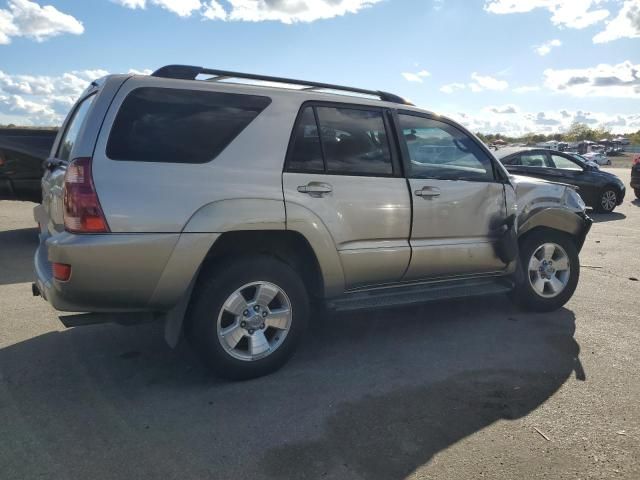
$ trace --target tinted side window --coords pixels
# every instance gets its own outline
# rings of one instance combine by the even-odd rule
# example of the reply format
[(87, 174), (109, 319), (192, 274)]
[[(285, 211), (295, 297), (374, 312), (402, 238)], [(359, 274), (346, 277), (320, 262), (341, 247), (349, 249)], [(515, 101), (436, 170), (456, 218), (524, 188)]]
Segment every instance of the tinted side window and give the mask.
[(518, 156), (513, 156), (509, 157), (500, 159), (500, 162), (504, 165), (520, 165), (519, 158)]
[(382, 110), (372, 110), (349, 108), (316, 107), (321, 134), (322, 144), (328, 173), (392, 175), (393, 171), (390, 149), (383, 118)]
[(131, 92), (124, 101), (118, 113), (111, 131), (107, 147), (107, 156), (114, 160), (180, 163), (204, 163), (210, 161), (223, 151), (240, 132), (252, 122), (272, 101), (267, 97), (204, 91), (161, 88), (140, 88)]
[(471, 137), (449, 124), (436, 120), (411, 115), (399, 114), (400, 128), (409, 153), (410, 161), (408, 167), (409, 178), (430, 178), (450, 180), (493, 181), (493, 168), (490, 158), (486, 155)]
[(564, 157), (557, 155), (552, 155), (552, 159), (554, 164), (556, 168), (570, 170), (582, 170), (582, 167), (581, 167), (572, 161)]
[(294, 132), (294, 141), (289, 156), (289, 168), (293, 170), (299, 170), (320, 172), (324, 172), (324, 165), (323, 161), (319, 135), (315, 117), (313, 107), (306, 107), (298, 119)]
[(519, 157), (520, 161), (520, 165), (524, 166), (533, 167), (547, 167), (548, 163), (546, 155), (541, 153), (522, 153)]
[(76, 108), (72, 118), (68, 125), (66, 130), (61, 140), (58, 150), (57, 158), (66, 161), (70, 160), (71, 152), (75, 144), (81, 127), (91, 106), (95, 99), (96, 95), (93, 94), (82, 101)]

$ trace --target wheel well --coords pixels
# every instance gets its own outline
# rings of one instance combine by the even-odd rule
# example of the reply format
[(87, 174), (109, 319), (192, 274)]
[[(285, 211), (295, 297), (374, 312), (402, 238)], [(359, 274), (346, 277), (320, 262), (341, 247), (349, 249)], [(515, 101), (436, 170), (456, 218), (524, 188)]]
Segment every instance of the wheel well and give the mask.
[(310, 297), (323, 297), (324, 285), (319, 264), (315, 254), (308, 242), (300, 233), (291, 231), (233, 231), (224, 233), (218, 238), (205, 257), (201, 272), (228, 262), (232, 262), (234, 258), (245, 255), (263, 254), (275, 257), (292, 267), (301, 276)]
[(615, 191), (619, 194), (621, 193), (621, 190), (619, 186), (615, 184), (611, 183), (608, 183), (602, 188), (600, 192), (601, 194), (608, 189), (611, 189)]
[(518, 243), (521, 245), (524, 240), (536, 232), (542, 232), (546, 231), (551, 232), (562, 234), (566, 236), (572, 240), (579, 252), (582, 245), (579, 238), (577, 236), (565, 231), (553, 228), (542, 226), (537, 226), (526, 232), (518, 238)]

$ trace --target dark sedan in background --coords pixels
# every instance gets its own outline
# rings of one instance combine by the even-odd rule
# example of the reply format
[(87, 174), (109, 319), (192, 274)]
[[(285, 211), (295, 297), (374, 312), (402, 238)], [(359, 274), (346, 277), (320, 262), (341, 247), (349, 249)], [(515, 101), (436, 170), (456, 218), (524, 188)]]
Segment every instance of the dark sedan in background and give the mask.
[(57, 133), (56, 129), (16, 128), (0, 128), (0, 200), (21, 200), (37, 202), (41, 202), (41, 180), (43, 173), (43, 162), (48, 156)]
[(617, 176), (600, 170), (596, 165), (584, 161), (580, 156), (548, 149), (522, 148), (504, 148), (493, 152), (510, 173), (539, 178), (551, 181), (573, 185), (578, 187), (578, 192), (586, 204), (598, 212), (607, 213), (612, 212), (616, 206), (621, 204), (625, 195), (625, 185)]

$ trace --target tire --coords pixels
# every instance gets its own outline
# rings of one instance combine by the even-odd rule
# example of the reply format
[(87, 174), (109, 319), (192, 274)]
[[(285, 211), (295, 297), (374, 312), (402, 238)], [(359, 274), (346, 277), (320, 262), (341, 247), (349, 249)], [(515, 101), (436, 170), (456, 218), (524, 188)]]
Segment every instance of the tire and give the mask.
[(640, 188), (636, 188), (635, 190), (634, 188), (634, 192), (637, 199), (640, 199)]
[(597, 200), (597, 204), (594, 208), (594, 210), (600, 213), (611, 213), (616, 208), (619, 193), (616, 188), (610, 187), (605, 187), (601, 192)]
[[(523, 308), (530, 311), (547, 312), (556, 310), (563, 306), (572, 296), (577, 286), (580, 270), (578, 251), (571, 237), (566, 234), (552, 230), (545, 229), (532, 232), (525, 236), (520, 245), (520, 259), (523, 272), (523, 280), (517, 285), (513, 296), (517, 303)], [(538, 268), (534, 273), (530, 267), (536, 266), (533, 262), (534, 253), (539, 262), (537, 266), (545, 269), (542, 274)], [(544, 256), (547, 252), (545, 245), (554, 245), (555, 249), (550, 257)], [(563, 258), (566, 258), (568, 269), (561, 268)], [(539, 279), (544, 285), (542, 292), (533, 285), (540, 286)], [(543, 265), (546, 258), (551, 258), (552, 264)], [(558, 281), (562, 284), (562, 288), (558, 288)], [(558, 292), (554, 292), (557, 288)]]
[(187, 318), (187, 338), (205, 364), (218, 376), (234, 380), (241, 380), (264, 376), (277, 370), (285, 364), (293, 354), (302, 335), (306, 329), (309, 315), (309, 299), (301, 277), (288, 265), (270, 256), (257, 255), (240, 258), (219, 267), (205, 269), (194, 290)]

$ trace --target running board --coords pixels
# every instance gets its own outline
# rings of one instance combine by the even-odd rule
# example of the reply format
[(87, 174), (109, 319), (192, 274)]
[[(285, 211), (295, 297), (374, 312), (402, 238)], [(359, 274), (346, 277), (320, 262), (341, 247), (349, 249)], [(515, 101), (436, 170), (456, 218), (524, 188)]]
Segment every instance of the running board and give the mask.
[(463, 280), (435, 282), (373, 289), (369, 290), (350, 293), (327, 301), (327, 308), (336, 311), (346, 311), (363, 309), (382, 308), (423, 303), (438, 300), (488, 295), (503, 294), (512, 290), (514, 285), (509, 279), (502, 277), (490, 278)]

